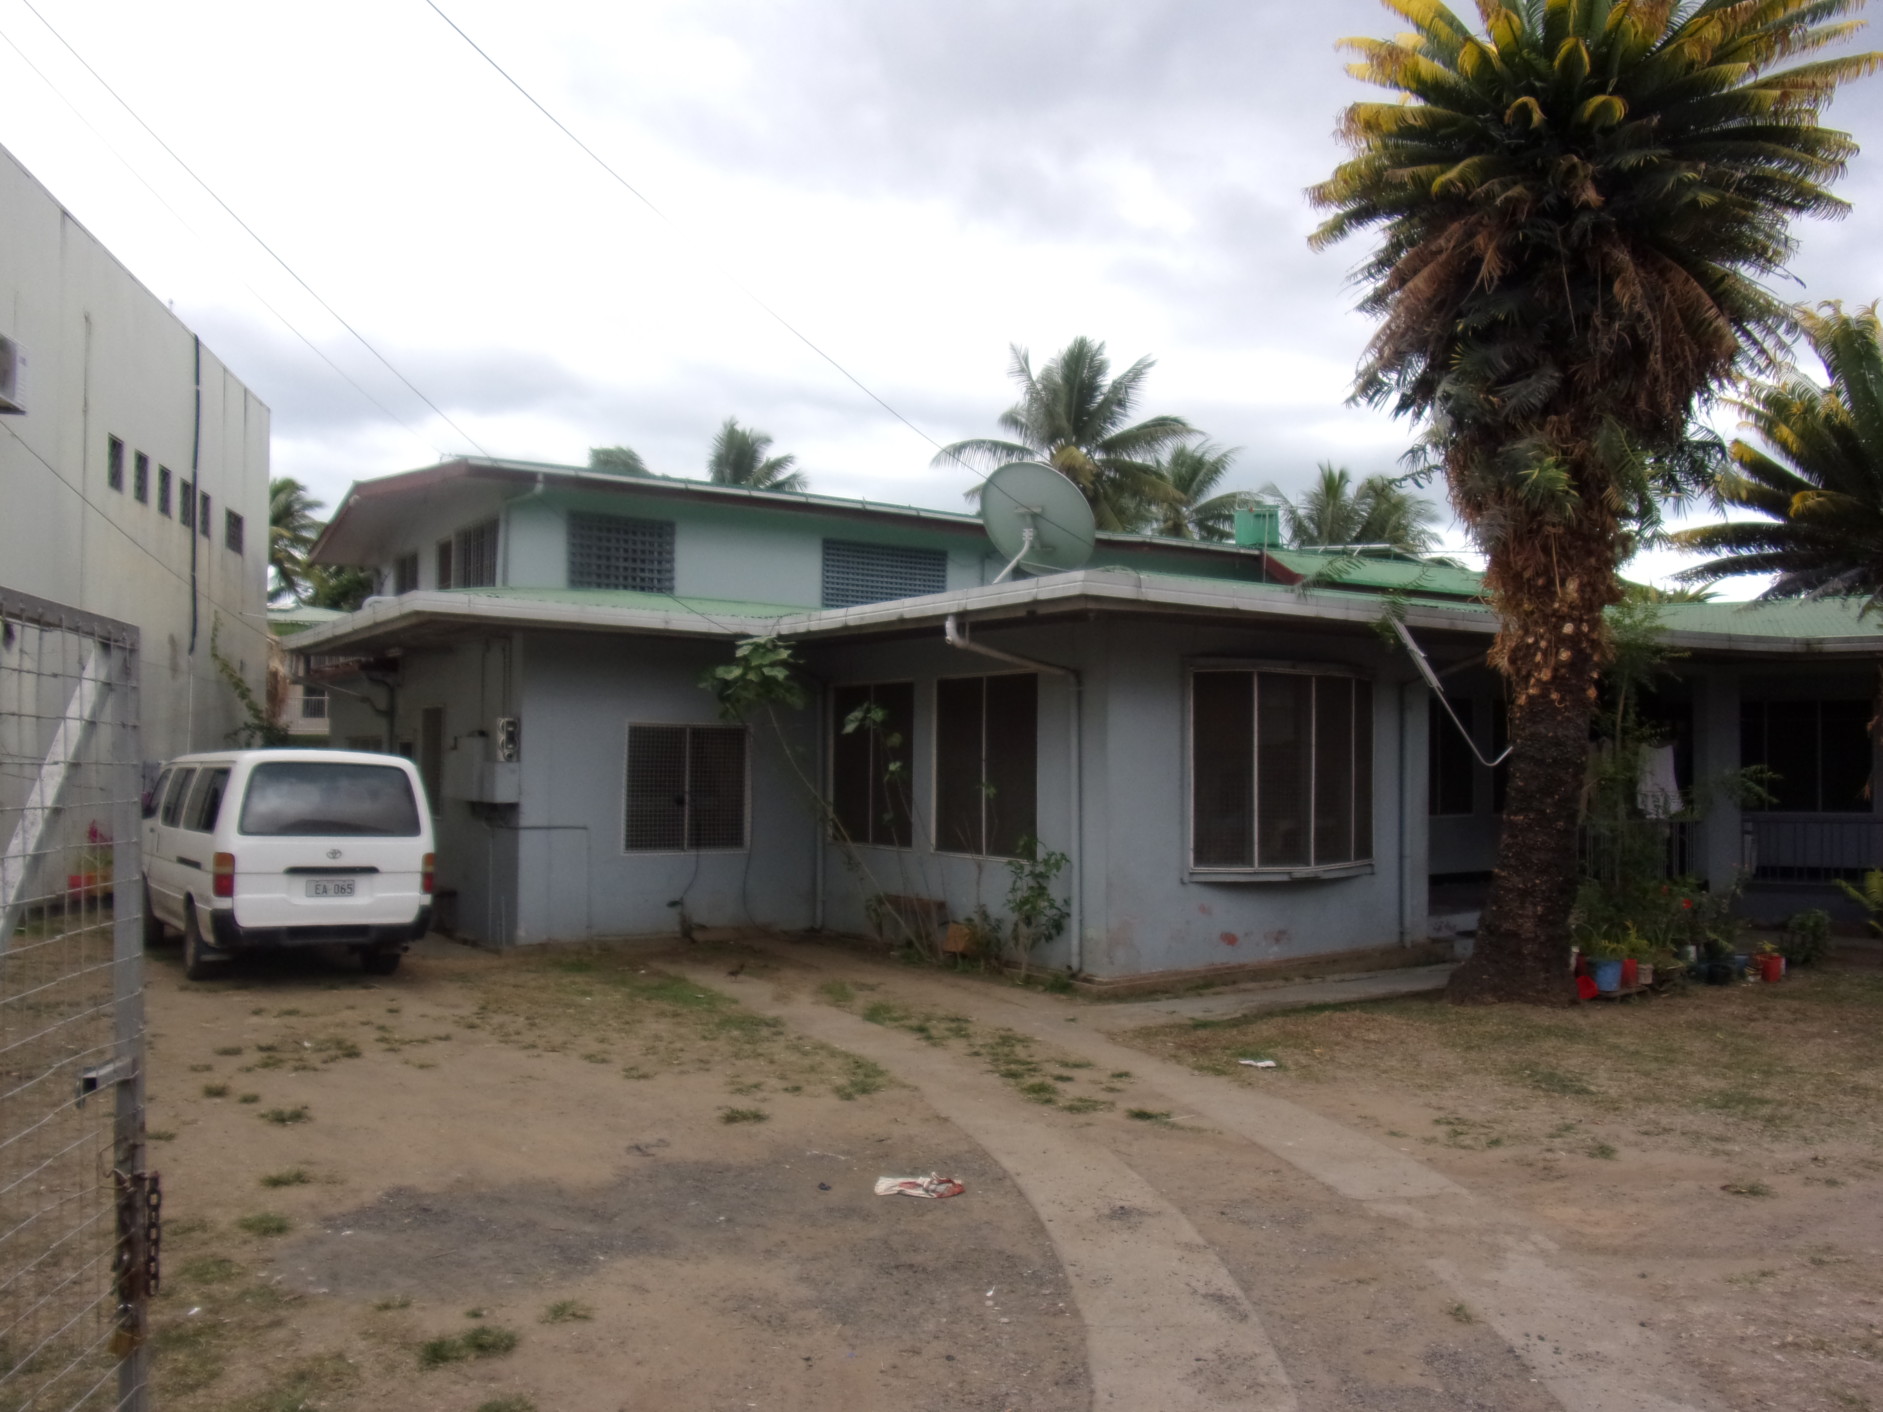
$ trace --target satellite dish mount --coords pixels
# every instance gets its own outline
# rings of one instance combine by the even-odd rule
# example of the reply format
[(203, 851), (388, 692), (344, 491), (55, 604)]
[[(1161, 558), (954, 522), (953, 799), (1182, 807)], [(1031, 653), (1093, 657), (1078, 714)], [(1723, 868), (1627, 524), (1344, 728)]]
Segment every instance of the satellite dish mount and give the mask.
[(992, 582), (1005, 582), (1021, 567), (1052, 572), (1081, 568), (1090, 558), (1096, 543), (1096, 526), (1091, 507), (1078, 487), (1051, 467), (1039, 462), (1015, 462), (1002, 466), (988, 478), (981, 496), (981, 518), (991, 541), (1008, 562)]

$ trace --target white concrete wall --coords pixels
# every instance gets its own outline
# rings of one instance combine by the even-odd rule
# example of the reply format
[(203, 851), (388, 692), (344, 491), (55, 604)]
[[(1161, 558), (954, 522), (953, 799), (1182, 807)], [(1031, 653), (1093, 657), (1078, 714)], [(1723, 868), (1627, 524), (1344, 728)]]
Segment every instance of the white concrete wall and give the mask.
[[(198, 443), (196, 342), (186, 328), (5, 151), (0, 148), (0, 332), (25, 350), (24, 414), (0, 417), (0, 585), (135, 624), (142, 631), (141, 754), (148, 760), (221, 745), (242, 717), (209, 656), (212, 627), (220, 620), (220, 648), (259, 694), (267, 658), (265, 609), (269, 454), (269, 410), (205, 348), (200, 355), (201, 411)], [(187, 532), (177, 516), (178, 489), (192, 478), (193, 454), (211, 504), (210, 536)], [(107, 485), (107, 444), (112, 435), (125, 443), (123, 490)], [(243, 553), (225, 547), (225, 510), (244, 517)], [(148, 504), (134, 498), (135, 453), (150, 457)], [(171, 470), (171, 514), (163, 517), (156, 506), (159, 466)]]

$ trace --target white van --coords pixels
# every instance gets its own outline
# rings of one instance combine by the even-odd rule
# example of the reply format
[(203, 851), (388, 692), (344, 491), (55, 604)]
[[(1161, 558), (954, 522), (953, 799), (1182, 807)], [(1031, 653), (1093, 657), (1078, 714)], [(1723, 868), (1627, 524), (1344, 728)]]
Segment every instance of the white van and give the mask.
[(344, 944), (357, 951), (366, 970), (379, 975), (395, 972), (406, 946), (430, 928), (434, 838), (422, 783), (411, 761), (393, 755), (306, 749), (257, 749), (193, 754), (168, 763), (144, 803), (145, 942), (160, 942), (166, 925), (183, 933), (185, 973), (193, 980), (212, 974), (215, 959), (245, 949)]

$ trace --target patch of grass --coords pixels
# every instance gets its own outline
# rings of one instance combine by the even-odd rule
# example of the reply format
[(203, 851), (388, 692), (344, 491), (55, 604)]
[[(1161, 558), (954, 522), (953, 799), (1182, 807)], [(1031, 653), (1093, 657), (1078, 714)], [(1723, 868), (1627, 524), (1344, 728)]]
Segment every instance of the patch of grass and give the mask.
[(225, 1366), (217, 1345), (219, 1329), (202, 1319), (186, 1319), (161, 1325), (153, 1331), (151, 1341), (164, 1393), (188, 1395), (207, 1387), (221, 1377)]
[(1609, 1143), (1603, 1142), (1598, 1142), (1591, 1145), (1587, 1150), (1587, 1154), (1590, 1158), (1605, 1160), (1615, 1160), (1618, 1155), (1617, 1149)]
[(149, 1141), (164, 1142), (174, 1141), (178, 1135), (174, 1130), (164, 1129), (147, 1129), (145, 1136)]
[(480, 1320), (486, 1317), (489, 1311), (482, 1307), (475, 1307), (465, 1311), (465, 1317), (474, 1320)]
[(310, 1120), (309, 1108), (305, 1105), (299, 1105), (292, 1108), (277, 1108), (269, 1109), (261, 1115), (265, 1121), (280, 1125), (289, 1125), (301, 1123)]
[(260, 1237), (270, 1237), (284, 1234), (292, 1227), (288, 1218), (278, 1213), (270, 1212), (260, 1212), (239, 1218), (235, 1223), (238, 1228), (249, 1234)]
[(358, 1369), (343, 1355), (335, 1353), (299, 1361), (275, 1379), (265, 1391), (238, 1405), (242, 1412), (309, 1412), (334, 1405), (334, 1399), (355, 1387), (361, 1378)]
[(226, 1097), (231, 1091), (231, 1087), (228, 1083), (219, 1082), (204, 1084), (201, 1091), (204, 1097), (213, 1099)]
[(1132, 1079), (1133, 1075), (1132, 1071), (1126, 1070), (1121, 1070), (1117, 1071), (1112, 1071), (1108, 1076), (1115, 1081)]
[(1094, 1112), (1109, 1109), (1114, 1106), (1110, 1101), (1090, 1097), (1082, 1096), (1067, 1099), (1059, 1105), (1064, 1112), (1076, 1114)]
[(1771, 1197), (1774, 1193), (1773, 1189), (1765, 1182), (1758, 1180), (1749, 1180), (1723, 1184), (1721, 1190), (1732, 1195), (1755, 1198)]
[(276, 1017), (281, 1018), (297, 1017), (304, 1013), (301, 1009), (292, 1007), (280, 1009), (276, 1011)]
[(1033, 1101), (1048, 1104), (1056, 1103), (1059, 1091), (1051, 1081), (1039, 1080), (1018, 1085), (1018, 1089), (1021, 1094)]
[(832, 980), (824, 983), (818, 988), (819, 994), (835, 1005), (846, 1007), (854, 1001), (856, 993), (854, 988), (847, 982), (840, 980)]
[(238, 1096), (238, 1102), (242, 1104), (254, 1104), (260, 1102), (260, 1094), (251, 1092), (245, 1092)]
[(900, 1006), (888, 1001), (873, 1002), (864, 1009), (861, 1016), (866, 1022), (881, 1025), (890, 1025), (899, 1023), (908, 1017), (908, 1012)]
[(520, 1340), (520, 1335), (514, 1331), (497, 1325), (481, 1325), (467, 1331), (460, 1340), (473, 1357), (483, 1358), (501, 1356), (514, 1351)]
[(764, 1109), (728, 1107), (720, 1110), (720, 1121), (724, 1124), (758, 1123), (768, 1121), (770, 1116)]
[(193, 1064), (189, 1066), (189, 1071), (193, 1073), (203, 1073), (212, 1072), (214, 1068), (213, 1064), (201, 1063), (199, 1064)]
[(235, 1279), (240, 1272), (240, 1268), (233, 1260), (219, 1256), (202, 1256), (186, 1262), (177, 1270), (178, 1277), (188, 1283), (198, 1285), (221, 1285)]
[(831, 1089), (834, 1095), (841, 1100), (848, 1101), (877, 1092), (887, 1087), (890, 1082), (889, 1072), (875, 1062), (856, 1056), (847, 1056), (848, 1075)]
[(557, 1300), (549, 1305), (542, 1316), (542, 1321), (548, 1323), (559, 1323), (591, 1320), (593, 1316), (592, 1308), (581, 1301), (572, 1299)]
[(266, 1188), (278, 1188), (310, 1184), (313, 1180), (311, 1174), (301, 1167), (295, 1167), (272, 1173), (264, 1174), (260, 1179), (260, 1184)]
[(1475, 1322), (1475, 1317), (1467, 1306), (1462, 1302), (1456, 1302), (1446, 1308), (1446, 1313), (1456, 1321), (1462, 1324), (1471, 1324)]
[(243, 1047), (238, 1045), (216, 1047), (212, 1052), (217, 1056), (228, 1057), (240, 1056), (243, 1052)]
[(1573, 1074), (1557, 1069), (1545, 1067), (1526, 1067), (1518, 1071), (1518, 1077), (1530, 1087), (1544, 1093), (1573, 1096), (1591, 1096), (1597, 1091), (1585, 1081)]
[(478, 1405), (474, 1412), (537, 1412), (536, 1404), (528, 1398), (520, 1395), (512, 1395), (488, 1400)]
[(375, 1312), (391, 1312), (410, 1308), (413, 1302), (411, 1296), (402, 1295), (384, 1298), (376, 1301), (371, 1306)]
[(455, 1335), (427, 1340), (419, 1346), (417, 1357), (421, 1368), (430, 1369), (465, 1360), (472, 1356), (462, 1340)]
[(1152, 1110), (1141, 1108), (1128, 1108), (1125, 1115), (1132, 1120), (1144, 1122), (1169, 1123), (1172, 1116), (1169, 1111), (1161, 1110)]

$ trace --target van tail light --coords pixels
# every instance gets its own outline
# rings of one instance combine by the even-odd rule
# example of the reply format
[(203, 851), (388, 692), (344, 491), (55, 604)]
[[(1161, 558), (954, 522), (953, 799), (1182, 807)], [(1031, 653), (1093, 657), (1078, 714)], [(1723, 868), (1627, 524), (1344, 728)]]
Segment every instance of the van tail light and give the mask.
[(423, 856), (421, 867), (421, 892), (429, 896), (434, 890), (435, 853), (428, 853)]
[(219, 852), (213, 855), (212, 873), (213, 879), (213, 896), (220, 898), (233, 898), (235, 894), (235, 881), (236, 861), (233, 853)]

